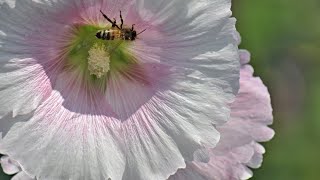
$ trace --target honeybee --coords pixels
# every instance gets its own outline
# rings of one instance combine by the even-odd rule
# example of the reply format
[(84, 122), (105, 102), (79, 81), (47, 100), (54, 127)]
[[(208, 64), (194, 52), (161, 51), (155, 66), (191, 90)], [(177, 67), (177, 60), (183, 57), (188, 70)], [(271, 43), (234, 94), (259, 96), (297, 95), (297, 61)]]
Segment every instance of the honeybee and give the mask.
[(109, 18), (100, 10), (101, 13), (104, 17), (106, 19), (112, 24), (112, 27), (109, 29), (105, 30), (101, 30), (96, 33), (96, 37), (99, 39), (106, 40), (129, 40), (134, 41), (137, 37), (139, 34), (143, 33), (146, 29), (137, 34), (136, 30), (134, 30), (134, 28), (135, 24), (133, 24), (131, 28), (128, 28), (124, 27), (123, 29), (123, 19), (120, 10), (120, 15), (121, 23), (120, 28), (116, 23), (116, 19), (113, 20), (113, 21)]

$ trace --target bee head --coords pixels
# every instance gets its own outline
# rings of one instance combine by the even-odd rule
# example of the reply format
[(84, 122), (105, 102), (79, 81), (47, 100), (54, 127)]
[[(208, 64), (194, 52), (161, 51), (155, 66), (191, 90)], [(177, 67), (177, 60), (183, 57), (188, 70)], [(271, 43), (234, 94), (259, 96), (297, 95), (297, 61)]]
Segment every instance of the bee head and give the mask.
[(131, 40), (135, 40), (137, 36), (137, 34), (135, 30), (131, 32)]

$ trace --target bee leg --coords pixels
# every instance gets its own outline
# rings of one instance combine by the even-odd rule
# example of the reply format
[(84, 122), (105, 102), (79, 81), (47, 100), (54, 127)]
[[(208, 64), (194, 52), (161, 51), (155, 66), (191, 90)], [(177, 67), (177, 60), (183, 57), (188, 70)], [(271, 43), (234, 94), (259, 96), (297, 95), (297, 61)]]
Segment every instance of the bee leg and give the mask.
[(115, 17), (113, 20), (114, 20), (112, 24), (112, 27), (116, 27), (117, 26)]
[(123, 20), (122, 15), (120, 10), (120, 15), (121, 23), (120, 28), (122, 29), (124, 21)]
[(135, 24), (132, 24), (131, 32), (132, 30), (133, 32)]
[(112, 27), (117, 27), (119, 29), (121, 28), (116, 24), (116, 20), (114, 18), (114, 22), (109, 18), (100, 10), (100, 11), (104, 18), (108, 20), (112, 25)]
[(113, 24), (113, 23), (110, 18), (108, 18), (100, 9), (100, 11), (104, 18), (108, 20), (109, 22)]

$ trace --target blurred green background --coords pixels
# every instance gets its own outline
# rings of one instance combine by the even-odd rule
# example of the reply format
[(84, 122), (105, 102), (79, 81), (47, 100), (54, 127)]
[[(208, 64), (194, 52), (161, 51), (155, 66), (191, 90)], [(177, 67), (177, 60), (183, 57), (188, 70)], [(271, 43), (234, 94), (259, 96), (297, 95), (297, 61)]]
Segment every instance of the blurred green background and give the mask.
[[(249, 50), (252, 55), (251, 64), (255, 67), (255, 76), (260, 76), (268, 87), (271, 94), (274, 111), (274, 125), (272, 126), (275, 130), (276, 134), (273, 140), (264, 144), (267, 150), (264, 159), (263, 166), (259, 169), (254, 171), (254, 180), (320, 180), (320, 62), (320, 0), (233, 0), (233, 14), (238, 20), (237, 27), (242, 37), (242, 43), (239, 47)], [(0, 180), (5, 180), (10, 177), (0, 173)]]
[(255, 69), (255, 75), (260, 76), (268, 87), (271, 95), (274, 112), (274, 125), (272, 126), (275, 130), (276, 134), (273, 140), (264, 144), (267, 151), (264, 158), (263, 166), (259, 169), (254, 171), (254, 177), (251, 179), (260, 180), (320, 180), (320, 61), (320, 0), (233, 0), (233, 15), (238, 19), (237, 24), (237, 28), (242, 37), (242, 43), (239, 47), (249, 50), (252, 55), (251, 63)]

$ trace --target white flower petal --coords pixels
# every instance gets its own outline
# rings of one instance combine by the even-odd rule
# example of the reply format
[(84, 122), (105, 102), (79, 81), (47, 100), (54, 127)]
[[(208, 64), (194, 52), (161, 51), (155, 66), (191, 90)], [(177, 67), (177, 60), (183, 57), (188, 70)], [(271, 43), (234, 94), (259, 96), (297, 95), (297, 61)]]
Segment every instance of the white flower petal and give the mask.
[[(24, 115), (13, 117), (12, 114), (9, 114), (0, 119), (0, 133), (3, 135), (1, 136), (5, 136), (10, 129), (15, 123), (19, 122), (23, 122), (28, 120), (32, 117), (33, 113), (32, 111), (31, 113)], [(1, 137), (0, 140), (1, 142)]]
[(6, 72), (9, 65), (7, 64), (0, 69), (1, 73), (0, 74), (0, 100), (2, 103), (0, 110), (0, 118), (6, 115), (12, 111), (13, 117), (20, 114), (25, 114), (29, 113), (36, 108), (43, 99), (47, 92), (45, 91), (50, 91), (50, 85), (48, 88), (48, 81), (44, 72), (40, 67), (36, 65), (23, 68), (10, 72)]
[(250, 61), (251, 56), (250, 52), (246, 50), (240, 49), (239, 52), (240, 60), (240, 64), (244, 65), (249, 63)]
[(15, 6), (15, 0), (0, 0), (0, 5), (7, 4), (8, 5), (12, 8), (16, 7)]
[(23, 171), (20, 172), (11, 178), (11, 180), (35, 180), (35, 179), (31, 177)]
[[(114, 128), (118, 127), (109, 119), (104, 119), (98, 116), (83, 115), (71, 112), (61, 106), (63, 100), (59, 93), (54, 92), (49, 99), (44, 102), (35, 113), (34, 117), (27, 122), (14, 125), (0, 145), (0, 151), (8, 154), (23, 165), (24, 170), (30, 174), (36, 175), (40, 179), (121, 179), (124, 169), (125, 159), (116, 136)], [(105, 125), (110, 123), (110, 127)]]
[(11, 159), (7, 156), (2, 156), (0, 160), (1, 166), (4, 172), (7, 174), (11, 175), (17, 173), (21, 170), (18, 163)]
[[(51, 90), (49, 81), (43, 68), (34, 59), (30, 58), (31, 56), (30, 52), (27, 52), (26, 48), (29, 44), (22, 39), (27, 34), (30, 27), (29, 23), (31, 19), (27, 20), (25, 16), (21, 15), (21, 12), (17, 11), (6, 6), (0, 6), (0, 33), (0, 45), (1, 50), (0, 57), (0, 100), (2, 105), (0, 109), (0, 118), (10, 113), (11, 113), (14, 118), (17, 115), (27, 114), (34, 110), (48, 94)], [(11, 4), (14, 1), (10, 1)]]
[[(259, 78), (253, 76), (253, 69), (251, 66), (243, 64), (241, 69), (240, 88), (239, 92), (236, 98), (235, 102), (231, 103), (231, 120), (224, 124), (216, 127), (220, 133), (221, 131), (221, 139), (216, 147), (208, 150), (210, 151), (210, 159), (208, 163), (196, 162), (197, 161), (188, 162), (186, 169), (181, 169), (174, 175), (169, 178), (169, 180), (193, 180), (189, 177), (194, 177), (199, 176), (199, 179), (203, 178), (207, 180), (216, 179), (247, 179), (252, 177), (252, 171), (247, 167), (256, 168), (260, 167), (262, 160), (262, 156), (265, 152), (264, 147), (257, 143), (270, 140), (274, 136), (274, 131), (266, 126), (272, 124), (272, 111), (270, 99), (270, 96), (267, 89)], [(240, 56), (243, 63), (248, 62), (250, 57), (248, 51), (240, 51)]]
[(265, 150), (263, 146), (257, 143), (254, 143), (254, 148), (255, 152), (251, 159), (250, 160), (247, 164), (249, 167), (254, 168), (259, 168), (262, 164), (263, 159), (263, 155), (265, 152)]

